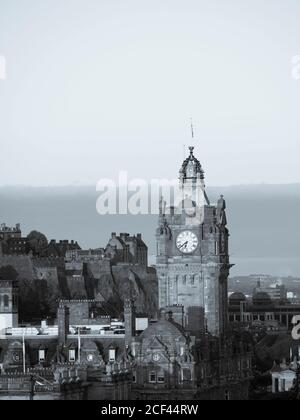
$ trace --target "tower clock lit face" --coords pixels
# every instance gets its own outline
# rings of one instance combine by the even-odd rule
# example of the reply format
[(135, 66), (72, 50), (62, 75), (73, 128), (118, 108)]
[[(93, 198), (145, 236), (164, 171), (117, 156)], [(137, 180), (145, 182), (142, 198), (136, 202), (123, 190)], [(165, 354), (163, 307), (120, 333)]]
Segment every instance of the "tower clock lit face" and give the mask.
[(176, 245), (179, 251), (185, 254), (189, 254), (194, 252), (197, 248), (199, 242), (197, 237), (193, 232), (189, 231), (184, 231), (179, 234), (176, 241)]

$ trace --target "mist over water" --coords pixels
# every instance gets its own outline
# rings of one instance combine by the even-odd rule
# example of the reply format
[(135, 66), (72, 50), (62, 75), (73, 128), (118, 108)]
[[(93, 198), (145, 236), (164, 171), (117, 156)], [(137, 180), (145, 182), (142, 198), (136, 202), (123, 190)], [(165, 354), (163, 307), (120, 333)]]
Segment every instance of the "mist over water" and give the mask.
[[(228, 221), (230, 232), (230, 247), (231, 261), (235, 266), (232, 271), (232, 275), (265, 274), (279, 276), (300, 276), (300, 258), (299, 254), (300, 232), (298, 224), (298, 216), (300, 212), (300, 184), (275, 186), (270, 185), (250, 186), (218, 187), (208, 188), (208, 193), (212, 202), (215, 202), (220, 194), (224, 194), (227, 202)], [(23, 235), (27, 235), (31, 230), (38, 230), (44, 233), (49, 239), (72, 239), (77, 240), (83, 249), (105, 247), (112, 232), (142, 233), (145, 241), (149, 248), (150, 262), (154, 264), (156, 251), (155, 232), (157, 225), (157, 215), (142, 216), (122, 215), (99, 216), (96, 210), (96, 202), (99, 195), (96, 191), (95, 186), (87, 187), (44, 187), (40, 188), (20, 187), (0, 187), (0, 221), (9, 225), (21, 223)]]

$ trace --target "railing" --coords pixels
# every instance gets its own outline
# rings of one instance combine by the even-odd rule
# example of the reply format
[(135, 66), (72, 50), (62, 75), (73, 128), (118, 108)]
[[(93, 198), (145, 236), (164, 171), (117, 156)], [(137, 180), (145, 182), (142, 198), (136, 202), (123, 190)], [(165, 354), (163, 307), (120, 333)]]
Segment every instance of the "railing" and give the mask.
[[(16, 372), (17, 373), (1, 374), (0, 377), (0, 393), (7, 392), (11, 393), (16, 392), (30, 393), (32, 390), (32, 384), (33, 380), (32, 375), (25, 374), (21, 374)], [(37, 385), (35, 381), (35, 392), (54, 392), (60, 390), (60, 384), (55, 384), (41, 377), (33, 379), (42, 382)]]
[[(120, 339), (125, 337), (125, 333), (120, 334), (116, 334), (113, 330), (109, 331), (93, 330), (88, 331), (81, 331), (81, 339), (87, 336), (90, 338), (115, 338)], [(24, 333), (25, 338), (36, 339), (40, 339), (41, 337), (50, 339), (59, 335), (57, 330), (50, 333), (45, 332), (39, 333), (40, 332), (33, 333), (33, 331), (28, 331)], [(20, 330), (13, 332), (4, 331), (0, 331), (0, 339), (9, 339), (10, 337), (17, 338), (21, 339), (23, 336), (23, 332), (21, 328)], [(78, 338), (78, 334), (68, 334), (68, 337), (73, 338)]]

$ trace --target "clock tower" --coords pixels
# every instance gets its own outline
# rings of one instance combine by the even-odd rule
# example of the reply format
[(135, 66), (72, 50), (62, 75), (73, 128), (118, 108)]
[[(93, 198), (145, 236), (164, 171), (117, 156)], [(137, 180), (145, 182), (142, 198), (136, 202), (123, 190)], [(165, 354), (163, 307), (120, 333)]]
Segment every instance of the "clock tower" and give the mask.
[(227, 285), (230, 267), (228, 248), (228, 241), (229, 233), (227, 228), (226, 209), (226, 204), (222, 195), (218, 201), (217, 205), (212, 205), (209, 200), (205, 189), (204, 172), (199, 160), (194, 156), (194, 147), (190, 147), (190, 153), (180, 169), (179, 188), (174, 206), (168, 206), (162, 197), (160, 201), (159, 223), (156, 234), (157, 242), (157, 268), (159, 283), (159, 307), (177, 313), (179, 307), (183, 308), (184, 313), (183, 320), (184, 328), (196, 334), (207, 331), (216, 337), (225, 334), (227, 321)]

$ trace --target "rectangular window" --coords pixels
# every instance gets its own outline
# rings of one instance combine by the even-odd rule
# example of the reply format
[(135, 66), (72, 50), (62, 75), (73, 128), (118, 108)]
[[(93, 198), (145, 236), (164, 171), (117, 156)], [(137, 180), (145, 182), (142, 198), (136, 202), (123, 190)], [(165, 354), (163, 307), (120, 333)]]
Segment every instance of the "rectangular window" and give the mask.
[(165, 383), (165, 377), (164, 372), (160, 372), (158, 375), (157, 380), (158, 383)]
[(132, 379), (133, 383), (137, 383), (137, 375), (135, 371), (134, 370)]
[(191, 381), (192, 379), (192, 375), (190, 369), (183, 368), (181, 373), (182, 377), (182, 381)]
[(45, 360), (45, 350), (39, 350), (39, 362), (44, 362)]
[(149, 382), (152, 383), (156, 383), (156, 372), (150, 372), (149, 378)]
[(76, 351), (74, 349), (70, 349), (72, 350), (69, 350), (69, 362), (75, 362), (76, 360)]
[(109, 352), (109, 360), (110, 362), (114, 362), (116, 359), (116, 350), (114, 349), (110, 349)]

